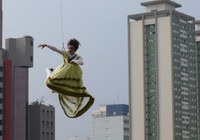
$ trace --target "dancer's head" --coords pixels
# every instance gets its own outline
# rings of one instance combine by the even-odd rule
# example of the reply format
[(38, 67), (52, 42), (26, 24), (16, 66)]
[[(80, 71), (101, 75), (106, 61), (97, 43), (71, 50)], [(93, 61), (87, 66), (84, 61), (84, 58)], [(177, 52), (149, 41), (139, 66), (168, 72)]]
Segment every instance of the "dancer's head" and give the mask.
[(67, 46), (70, 53), (70, 54), (74, 54), (78, 49), (80, 44), (78, 40), (74, 38), (72, 40), (71, 38), (68, 42)]

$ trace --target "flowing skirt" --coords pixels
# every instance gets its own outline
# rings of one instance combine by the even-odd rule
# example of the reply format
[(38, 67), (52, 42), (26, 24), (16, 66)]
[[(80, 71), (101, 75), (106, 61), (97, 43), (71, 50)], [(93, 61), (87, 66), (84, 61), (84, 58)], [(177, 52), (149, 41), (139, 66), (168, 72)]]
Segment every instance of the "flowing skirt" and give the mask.
[(57, 67), (46, 81), (46, 84), (49, 88), (58, 93), (59, 99), (60, 104), (64, 112), (67, 116), (71, 118), (75, 118), (81, 115), (87, 111), (92, 105), (94, 101), (94, 99), (88, 92), (83, 84), (82, 77), (82, 70), (79, 65), (73, 64), (67, 63), (69, 64), (64, 64)]

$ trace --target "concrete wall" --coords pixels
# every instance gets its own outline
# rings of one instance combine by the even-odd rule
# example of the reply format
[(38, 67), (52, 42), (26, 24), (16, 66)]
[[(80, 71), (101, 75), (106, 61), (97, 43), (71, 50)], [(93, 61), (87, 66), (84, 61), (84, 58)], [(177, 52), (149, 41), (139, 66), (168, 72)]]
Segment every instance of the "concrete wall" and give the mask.
[(129, 90), (130, 96), (130, 103), (131, 123), (131, 134), (133, 139), (131, 140), (145, 140), (145, 116), (144, 89), (144, 60), (143, 51), (144, 53), (143, 46), (143, 22), (141, 21), (134, 22), (130, 22), (129, 31), (129, 71), (130, 85), (129, 83), (130, 92)]

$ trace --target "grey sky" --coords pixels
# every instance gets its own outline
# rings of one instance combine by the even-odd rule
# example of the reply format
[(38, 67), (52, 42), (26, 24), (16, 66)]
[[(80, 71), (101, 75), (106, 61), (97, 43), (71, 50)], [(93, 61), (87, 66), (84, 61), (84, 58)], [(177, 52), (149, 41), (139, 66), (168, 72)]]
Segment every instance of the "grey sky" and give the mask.
[[(145, 12), (144, 8), (140, 6), (141, 0), (62, 0), (63, 36), (65, 44), (66, 45), (67, 40), (74, 37), (80, 40), (81, 46), (77, 53), (83, 57), (85, 63), (82, 67), (84, 84), (87, 88), (91, 95), (95, 96), (95, 102), (91, 109), (82, 116), (76, 119), (70, 119), (65, 116), (59, 104), (57, 95), (52, 93), (45, 85), (44, 83), (46, 76), (45, 68), (50, 67), (54, 68), (63, 62), (60, 55), (46, 49), (41, 50), (36, 47), (40, 43), (48, 43), (62, 49), (61, 19), (60, 6), (60, 0), (19, 0), (15, 1), (11, 0), (3, 0), (3, 15), (4, 19), (3, 26), (3, 43), (6, 38), (12, 37), (17, 38), (26, 35), (31, 35), (34, 39), (34, 67), (30, 69), (29, 94), (29, 101), (33, 101), (43, 96), (47, 99), (45, 103), (50, 103), (56, 107), (56, 140), (69, 140), (69, 136), (78, 136), (84, 139), (92, 136), (92, 118), (91, 114), (93, 110), (97, 109), (100, 104), (128, 103), (128, 70), (127, 19), (127, 15)], [(195, 17), (196, 19), (200, 19), (200, 0), (175, 0), (183, 6), (177, 10), (183, 12), (184, 12)]]

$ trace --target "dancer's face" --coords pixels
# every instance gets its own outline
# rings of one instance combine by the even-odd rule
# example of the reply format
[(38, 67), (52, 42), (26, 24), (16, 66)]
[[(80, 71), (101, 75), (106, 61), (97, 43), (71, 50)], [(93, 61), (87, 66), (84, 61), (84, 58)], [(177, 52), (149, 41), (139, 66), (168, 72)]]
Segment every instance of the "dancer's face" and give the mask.
[(76, 51), (73, 45), (68, 45), (67, 48), (68, 46), (68, 50), (71, 55), (73, 55)]

